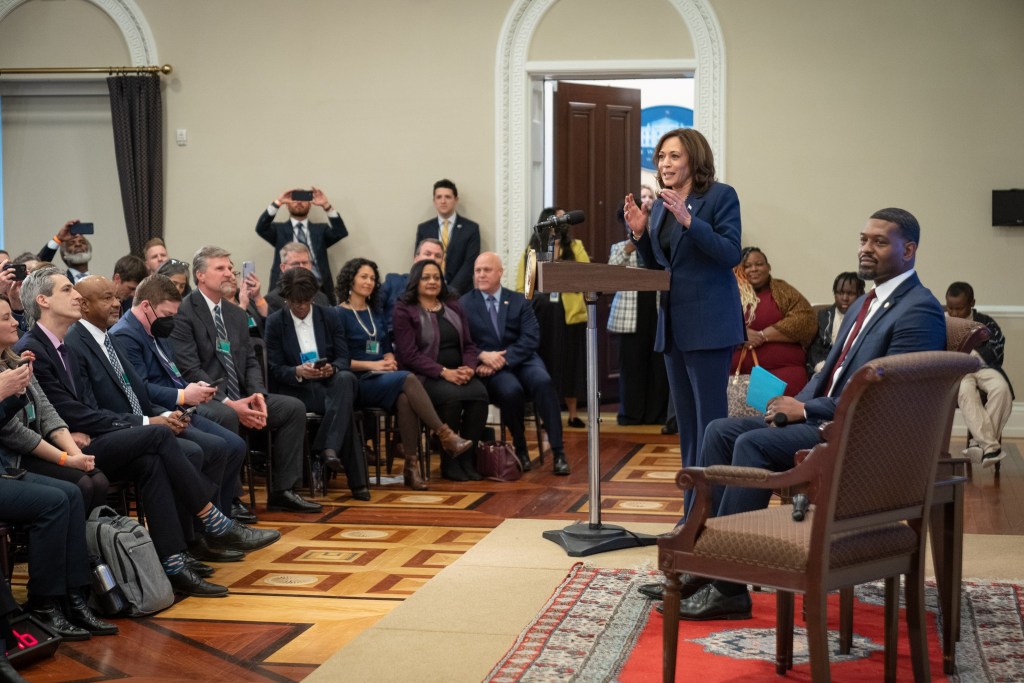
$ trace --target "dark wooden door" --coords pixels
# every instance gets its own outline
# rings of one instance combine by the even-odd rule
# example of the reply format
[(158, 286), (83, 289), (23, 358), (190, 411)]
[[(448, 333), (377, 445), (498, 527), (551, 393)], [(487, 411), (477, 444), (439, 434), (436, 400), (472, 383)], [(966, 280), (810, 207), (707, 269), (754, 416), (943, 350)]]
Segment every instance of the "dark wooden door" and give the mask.
[[(627, 192), (639, 195), (640, 171), (640, 126), (641, 94), (639, 90), (559, 82), (554, 97), (554, 193), (557, 205), (566, 210), (584, 210), (586, 221), (573, 227), (573, 236), (582, 240), (591, 261), (607, 263), (611, 245), (625, 238), (625, 229), (616, 221), (615, 211)], [(618, 379), (619, 369), (617, 339), (605, 330), (612, 294), (601, 296), (598, 307), (599, 379), (602, 402), (618, 401)]]

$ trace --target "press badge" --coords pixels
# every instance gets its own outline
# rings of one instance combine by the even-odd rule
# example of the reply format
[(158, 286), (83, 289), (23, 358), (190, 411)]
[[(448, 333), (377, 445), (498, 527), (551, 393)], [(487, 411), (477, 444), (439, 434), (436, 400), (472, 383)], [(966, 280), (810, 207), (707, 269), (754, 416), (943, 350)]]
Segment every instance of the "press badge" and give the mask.
[(217, 351), (223, 353), (230, 354), (231, 348), (230, 341), (222, 339), (217, 339), (216, 345)]
[(379, 355), (380, 351), (380, 342), (372, 339), (368, 339), (366, 343), (366, 353), (373, 355)]
[(170, 362), (169, 365), (171, 370), (175, 377), (180, 378), (181, 378), (181, 374), (179, 370), (174, 362)]
[(28, 423), (34, 422), (36, 414), (35, 413), (34, 404), (30, 403), (25, 406), (26, 419)]
[(300, 362), (303, 364), (312, 363), (317, 360), (318, 356), (317, 351), (311, 351), (300, 354)]
[(251, 330), (252, 329), (257, 327), (257, 325), (252, 315), (248, 316), (248, 326)]
[(560, 293), (558, 292), (552, 292), (549, 296), (549, 300), (554, 303), (558, 302), (560, 298)]

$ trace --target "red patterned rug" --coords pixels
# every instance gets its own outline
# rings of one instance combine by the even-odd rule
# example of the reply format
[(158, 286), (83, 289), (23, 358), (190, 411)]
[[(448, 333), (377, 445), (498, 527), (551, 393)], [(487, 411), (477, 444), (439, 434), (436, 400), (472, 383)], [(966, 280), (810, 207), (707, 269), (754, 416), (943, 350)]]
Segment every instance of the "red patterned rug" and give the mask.
[[(543, 609), (485, 680), (499, 683), (518, 681), (559, 681), (643, 683), (660, 679), (662, 622), (652, 603), (635, 591), (640, 583), (660, 580), (660, 572), (597, 568), (576, 564)], [(926, 591), (932, 680), (965, 682), (1024, 680), (1024, 615), (1021, 583), (965, 581), (960, 641), (957, 646), (958, 675), (943, 677), (937, 624), (938, 614), (934, 584), (930, 582)], [(698, 674), (702, 683), (722, 681), (780, 680), (774, 672), (775, 599), (771, 592), (754, 593), (753, 619), (747, 621), (681, 622), (677, 680), (692, 680)], [(883, 678), (883, 588), (881, 582), (857, 587), (854, 616), (855, 646), (850, 656), (831, 655), (832, 678), (841, 681), (877, 681)], [(810, 681), (804, 632), (798, 625), (794, 645), (794, 667), (783, 680)], [(901, 680), (913, 679), (902, 614), (898, 674)], [(830, 620), (830, 641), (837, 643), (837, 624)], [(829, 615), (838, 617), (838, 605), (830, 603)]]

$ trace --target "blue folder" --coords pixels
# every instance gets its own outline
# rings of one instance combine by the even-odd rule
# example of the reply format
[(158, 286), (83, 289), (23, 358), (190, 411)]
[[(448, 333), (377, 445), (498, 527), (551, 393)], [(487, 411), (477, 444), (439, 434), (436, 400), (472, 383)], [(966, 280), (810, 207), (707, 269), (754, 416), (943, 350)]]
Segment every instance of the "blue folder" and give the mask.
[(759, 366), (753, 366), (751, 373), (746, 402), (750, 406), (763, 413), (767, 411), (767, 405), (770, 400), (783, 394), (785, 390), (787, 383), (766, 370)]

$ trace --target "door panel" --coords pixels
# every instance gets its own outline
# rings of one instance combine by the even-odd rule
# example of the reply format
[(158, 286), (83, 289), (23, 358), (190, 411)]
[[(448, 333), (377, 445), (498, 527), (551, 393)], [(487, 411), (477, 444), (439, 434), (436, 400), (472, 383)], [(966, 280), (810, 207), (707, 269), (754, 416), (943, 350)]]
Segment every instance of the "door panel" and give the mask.
[[(554, 97), (555, 203), (567, 211), (581, 209), (586, 215), (585, 223), (573, 226), (573, 236), (582, 241), (592, 262), (607, 262), (611, 245), (625, 238), (624, 228), (616, 221), (615, 210), (627, 192), (639, 193), (640, 173), (640, 90), (559, 82)], [(618, 401), (618, 344), (605, 330), (612, 293), (601, 297), (598, 304), (599, 386), (603, 402)]]

